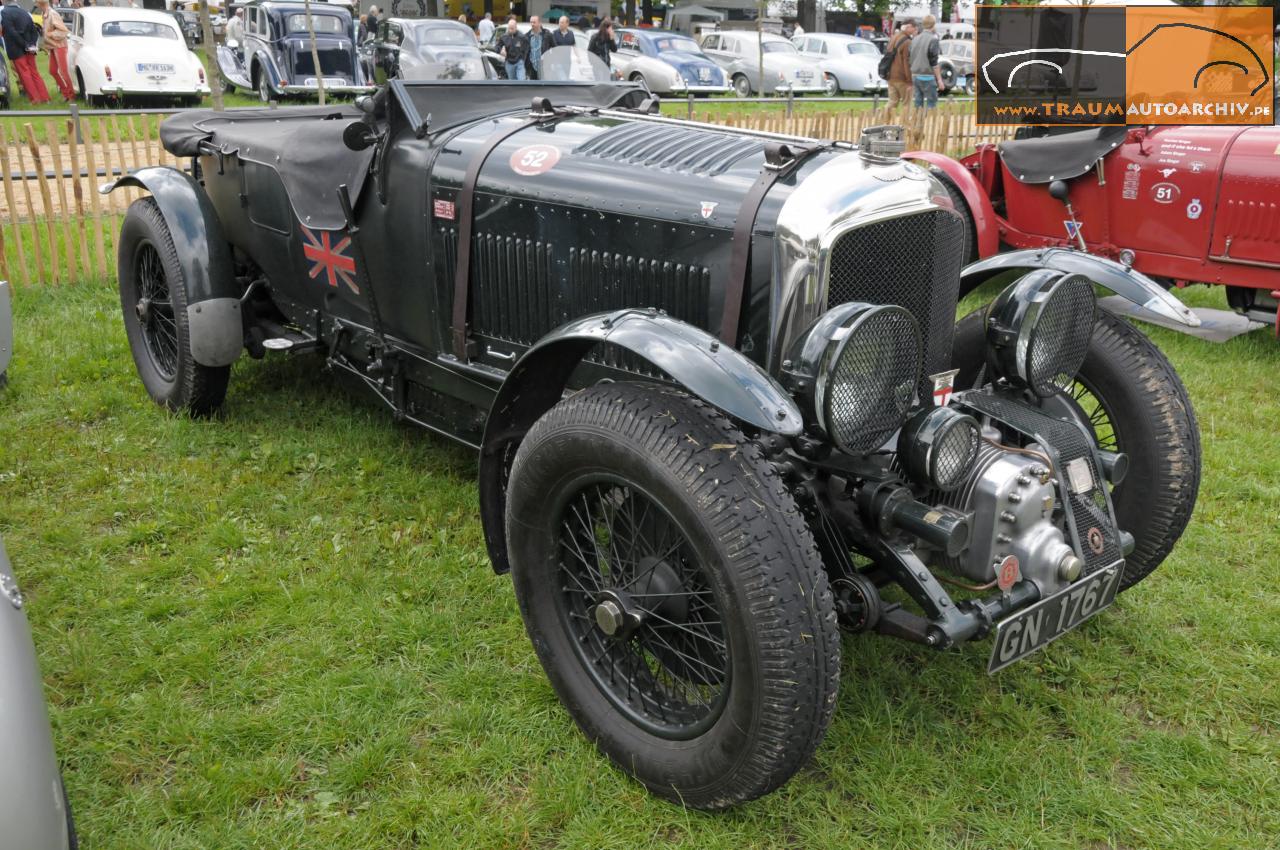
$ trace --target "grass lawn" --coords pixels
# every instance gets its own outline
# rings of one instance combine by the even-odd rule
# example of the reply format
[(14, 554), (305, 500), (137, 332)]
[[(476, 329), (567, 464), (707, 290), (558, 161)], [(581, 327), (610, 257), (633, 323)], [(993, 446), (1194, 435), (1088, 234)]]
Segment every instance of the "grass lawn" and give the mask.
[[(1275, 552), (1280, 548), (1280, 455), (1273, 446), (1280, 414), (1274, 383), (1280, 345), (1264, 331), (1219, 346), (1153, 330), (1184, 376), (1198, 407), (1205, 451), (1204, 487), (1192, 526), (1165, 566), (1100, 617), (1026, 662), (988, 678), (986, 642), (942, 653), (882, 637), (846, 637), (838, 712), (815, 760), (779, 793), (726, 814), (706, 815), (659, 802), (606, 764), (558, 705), (525, 637), (508, 579), (491, 574), (477, 517), (474, 456), (402, 425), (305, 359), (242, 360), (235, 369), (224, 418), (204, 423), (164, 414), (149, 401), (133, 371), (114, 291), (103, 285), (16, 292), (17, 352), (0, 399), (0, 529), (29, 602), (67, 786), (87, 850), (155, 848), (663, 847), (948, 848), (1274, 848), (1280, 831), (1280, 628)], [(1220, 289), (1190, 294), (1195, 304), (1223, 304)]]

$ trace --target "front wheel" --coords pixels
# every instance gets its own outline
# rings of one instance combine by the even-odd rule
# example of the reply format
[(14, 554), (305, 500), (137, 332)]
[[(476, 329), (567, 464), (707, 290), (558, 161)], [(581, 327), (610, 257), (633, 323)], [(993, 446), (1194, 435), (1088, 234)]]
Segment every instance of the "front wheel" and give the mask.
[(613, 382), (584, 390), (557, 405), (533, 426), (515, 455), (508, 488), (507, 530), (515, 589), (529, 636), (558, 697), (583, 731), (606, 756), (657, 794), (692, 807), (719, 810), (776, 789), (807, 761), (823, 735), (834, 707), (839, 668), (838, 630), (832, 598), (813, 538), (790, 494), (761, 453), (724, 415), (680, 391), (656, 386)]
[(118, 274), (125, 329), (138, 373), (150, 396), (158, 403), (172, 410), (185, 410), (196, 416), (212, 413), (221, 405), (227, 390), (230, 366), (208, 367), (197, 363), (191, 351), (187, 307), (186, 283), (170, 231), (153, 197), (143, 197), (129, 207), (120, 233), (118, 252)]
[[(1130, 462), (1127, 476), (1111, 493), (1119, 527), (1135, 536), (1135, 548), (1126, 561), (1120, 589), (1126, 590), (1153, 572), (1167, 556), (1188, 524), (1198, 493), (1202, 456), (1197, 421), (1187, 390), (1164, 355), (1145, 335), (1121, 318), (1099, 308), (1088, 352), (1073, 384), (1053, 401), (1076, 414), (1093, 432), (1100, 449), (1127, 453)], [(985, 359), (985, 307), (966, 316), (957, 324), (953, 350), (953, 365), (961, 370), (956, 380), (957, 388), (971, 388)]]
[(750, 97), (752, 93), (752, 88), (749, 79), (744, 75), (739, 75), (734, 77), (732, 82), (735, 95), (742, 98)]

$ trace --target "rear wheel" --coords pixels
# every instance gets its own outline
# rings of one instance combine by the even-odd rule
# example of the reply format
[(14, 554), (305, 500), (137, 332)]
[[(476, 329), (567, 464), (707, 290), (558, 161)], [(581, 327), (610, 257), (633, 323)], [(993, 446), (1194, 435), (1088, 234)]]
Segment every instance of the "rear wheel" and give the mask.
[[(1127, 559), (1120, 589), (1125, 590), (1145, 578), (1163, 562), (1189, 522), (1198, 492), (1201, 467), (1201, 449), (1197, 422), (1187, 391), (1168, 360), (1148, 338), (1124, 320), (1100, 308), (1088, 352), (1076, 379), (1058, 400), (1075, 412), (1093, 431), (1100, 449), (1127, 453), (1130, 462), (1127, 476), (1111, 493), (1119, 526), (1135, 536), (1135, 549)], [(985, 308), (965, 316), (956, 326), (952, 364), (961, 370), (955, 386), (970, 389), (983, 365), (985, 346)]]
[(829, 74), (825, 74), (823, 82), (824, 91), (824, 95), (828, 97), (834, 97), (838, 95), (840, 91), (839, 83), (834, 75)]
[(721, 414), (680, 391), (619, 382), (586, 389), (556, 406), (533, 427), (516, 453), (508, 489), (507, 528), (515, 588), (528, 633), (552, 684), (569, 713), (606, 756), (656, 793), (694, 808), (721, 809), (766, 793), (785, 782), (810, 757), (825, 730), (834, 706), (839, 664), (838, 632), (832, 598), (813, 539), (787, 489), (756, 447)]
[(178, 256), (168, 228), (154, 199), (146, 196), (130, 205), (121, 230), (118, 253), (118, 273), (124, 323), (137, 371), (150, 396), (158, 403), (172, 410), (185, 410), (194, 415), (205, 415), (214, 411), (224, 401), (231, 367), (207, 367), (196, 362), (191, 352), (187, 310), (186, 286)]

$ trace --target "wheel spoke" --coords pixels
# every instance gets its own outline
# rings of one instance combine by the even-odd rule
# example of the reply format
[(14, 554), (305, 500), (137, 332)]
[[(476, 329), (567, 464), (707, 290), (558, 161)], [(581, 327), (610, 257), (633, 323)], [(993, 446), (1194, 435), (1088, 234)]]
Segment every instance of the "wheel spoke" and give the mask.
[[(722, 638), (723, 619), (704, 568), (693, 555), (686, 534), (660, 505), (628, 483), (601, 481), (587, 485), (568, 499), (560, 520), (559, 569), (564, 621), (591, 676), (613, 703), (660, 734), (679, 734), (679, 730), (712, 722), (726, 698), (730, 665), (728, 643)], [(614, 625), (596, 607), (607, 603), (615, 609)]]

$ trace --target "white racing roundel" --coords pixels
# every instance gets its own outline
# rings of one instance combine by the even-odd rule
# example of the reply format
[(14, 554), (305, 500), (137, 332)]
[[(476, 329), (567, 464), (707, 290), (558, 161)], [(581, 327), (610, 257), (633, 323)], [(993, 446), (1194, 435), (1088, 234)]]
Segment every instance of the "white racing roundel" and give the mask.
[(558, 162), (560, 158), (560, 150), (553, 145), (545, 144), (537, 144), (521, 147), (512, 154), (509, 161), (510, 166), (515, 173), (524, 176), (535, 176), (545, 173), (553, 168)]

